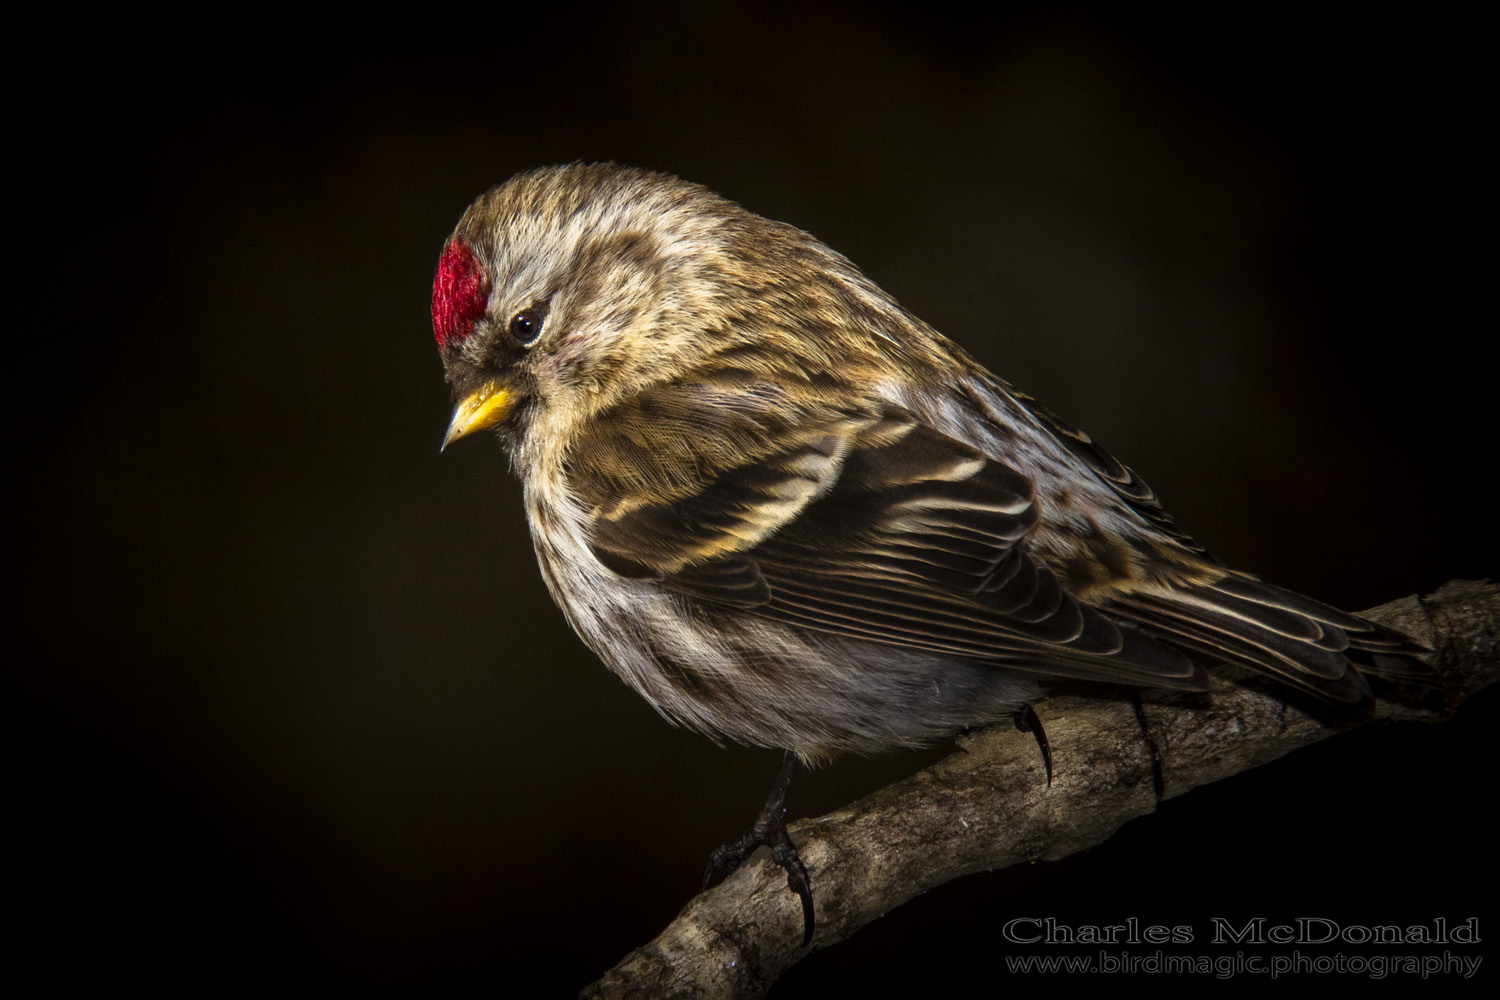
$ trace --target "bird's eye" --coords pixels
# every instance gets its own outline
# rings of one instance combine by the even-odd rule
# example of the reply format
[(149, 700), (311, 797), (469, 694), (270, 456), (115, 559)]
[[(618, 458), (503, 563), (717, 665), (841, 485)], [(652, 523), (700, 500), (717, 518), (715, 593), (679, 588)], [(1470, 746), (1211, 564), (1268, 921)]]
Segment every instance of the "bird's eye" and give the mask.
[(527, 346), (534, 342), (542, 332), (545, 310), (540, 310), (536, 308), (529, 308), (519, 312), (512, 317), (508, 326), (508, 332), (517, 343), (523, 346)]

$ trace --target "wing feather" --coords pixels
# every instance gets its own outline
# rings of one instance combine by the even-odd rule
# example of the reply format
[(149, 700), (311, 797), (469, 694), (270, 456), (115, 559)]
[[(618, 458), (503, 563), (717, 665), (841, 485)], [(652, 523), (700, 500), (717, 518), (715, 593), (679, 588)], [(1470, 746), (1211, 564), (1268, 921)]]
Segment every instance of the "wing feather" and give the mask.
[(1056, 676), (1200, 689), (1203, 670), (1181, 653), (1134, 629), (1122, 629), (1106, 615), (1066, 592), (1052, 572), (1021, 545), (1039, 518), (1029, 481), (1006, 465), (920, 424), (911, 414), (893, 408), (870, 420), (841, 422), (842, 431), (814, 434), (795, 446), (723, 473), (690, 497), (631, 506), (595, 519), (593, 549), (605, 566), (626, 576), (656, 580), (682, 595), (825, 633), (990, 662)]
[(821, 633), (979, 661), (1052, 676), (1201, 690), (1207, 679), (1197, 659), (1228, 660), (1327, 698), (1354, 702), (1368, 697), (1368, 686), (1350, 666), (1350, 653), (1377, 664), (1382, 656), (1400, 663), (1414, 651), (1403, 638), (1343, 612), (1220, 567), (1174, 529), (1146, 486), (1080, 433), (1047, 425), (1139, 518), (1140, 536), (1114, 548), (1126, 556), (1089, 562), (1099, 604), (1078, 597), (1029, 546), (1042, 521), (1031, 482), (1014, 467), (921, 423), (911, 412), (893, 406), (875, 412), (841, 411), (820, 425), (804, 423), (757, 456), (712, 475), (700, 489), (667, 499), (614, 504), (596, 515), (591, 543), (601, 563), (624, 576), (650, 580), (696, 601), (732, 608)]

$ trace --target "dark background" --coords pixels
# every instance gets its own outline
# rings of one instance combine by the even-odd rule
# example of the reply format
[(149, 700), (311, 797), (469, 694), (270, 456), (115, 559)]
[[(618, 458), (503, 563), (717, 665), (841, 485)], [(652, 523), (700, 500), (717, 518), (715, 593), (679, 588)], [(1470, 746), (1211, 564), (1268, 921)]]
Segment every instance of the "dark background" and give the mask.
[[(14, 220), (6, 232), (17, 361), (8, 380), (13, 630), (10, 773), (13, 953), (60, 983), (94, 976), (169, 987), (304, 984), (369, 992), (493, 986), (535, 976), (567, 996), (659, 931), (693, 893), (707, 850), (747, 824), (775, 770), (775, 752), (723, 748), (665, 725), (572, 637), (535, 571), (516, 486), (492, 441), (436, 451), (450, 408), (426, 310), (440, 244), (471, 198), (521, 168), (605, 158), (675, 172), (818, 235), (983, 362), (1078, 424), (1146, 476), (1183, 525), (1229, 563), (1351, 609), (1495, 572), (1493, 356), (1490, 81), (1476, 26), (1438, 19), (1325, 21), (1248, 4), (1171, 17), (1038, 5), (979, 19), (942, 7), (663, 4), (471, 15), (447, 6), (420, 12), (431, 23), (374, 36), (271, 21), (162, 41), (193, 26), (89, 22), (18, 36), (10, 76)], [(1048, 988), (1003, 968), (998, 930), (1015, 915), (1097, 925), (1134, 917), (1196, 927), (1204, 954), (1211, 916), (1408, 924), (1494, 913), (1492, 696), (1444, 727), (1376, 726), (1174, 802), (1082, 858), (968, 879), (932, 893), (794, 970), (780, 995), (865, 986)], [(793, 815), (819, 814), (919, 765), (908, 756), (836, 765), (793, 786)]]

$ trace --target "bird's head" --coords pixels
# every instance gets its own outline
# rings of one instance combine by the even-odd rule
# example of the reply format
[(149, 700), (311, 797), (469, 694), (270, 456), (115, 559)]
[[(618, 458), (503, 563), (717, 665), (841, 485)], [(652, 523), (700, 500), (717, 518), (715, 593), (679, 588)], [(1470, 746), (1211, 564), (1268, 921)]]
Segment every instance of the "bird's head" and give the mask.
[(484, 194), (468, 209), (441, 253), (432, 290), (433, 330), (457, 403), (443, 446), (483, 428), (497, 427), (515, 455), (544, 423), (544, 439), (562, 444), (588, 419), (624, 396), (645, 390), (698, 363), (736, 337), (751, 337), (758, 324), (747, 318), (763, 309), (766, 283), (785, 283), (789, 271), (819, 272), (796, 262), (797, 254), (831, 254), (803, 232), (760, 218), (698, 185), (647, 171), (602, 164), (546, 168), (521, 174)]

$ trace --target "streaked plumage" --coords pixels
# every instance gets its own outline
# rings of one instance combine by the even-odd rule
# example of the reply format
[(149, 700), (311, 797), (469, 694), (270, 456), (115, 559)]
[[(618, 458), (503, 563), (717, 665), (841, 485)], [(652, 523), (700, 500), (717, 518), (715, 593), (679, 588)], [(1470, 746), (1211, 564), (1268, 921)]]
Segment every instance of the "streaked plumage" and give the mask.
[(592, 650), (667, 717), (716, 737), (793, 750), (806, 761), (923, 742), (1008, 715), (1050, 677), (1191, 691), (1205, 686), (1204, 665), (1226, 660), (1328, 700), (1360, 702), (1369, 689), (1350, 661), (1399, 673), (1406, 640), (1367, 622), (1223, 567), (1177, 530), (1144, 483), (1090, 440), (984, 369), (809, 234), (755, 215), (693, 183), (614, 165), (570, 166), (524, 173), (483, 195), (464, 215), (441, 257), (433, 295), (434, 331), (459, 404), (447, 440), (495, 426), (521, 479), (538, 560), (553, 597)]

